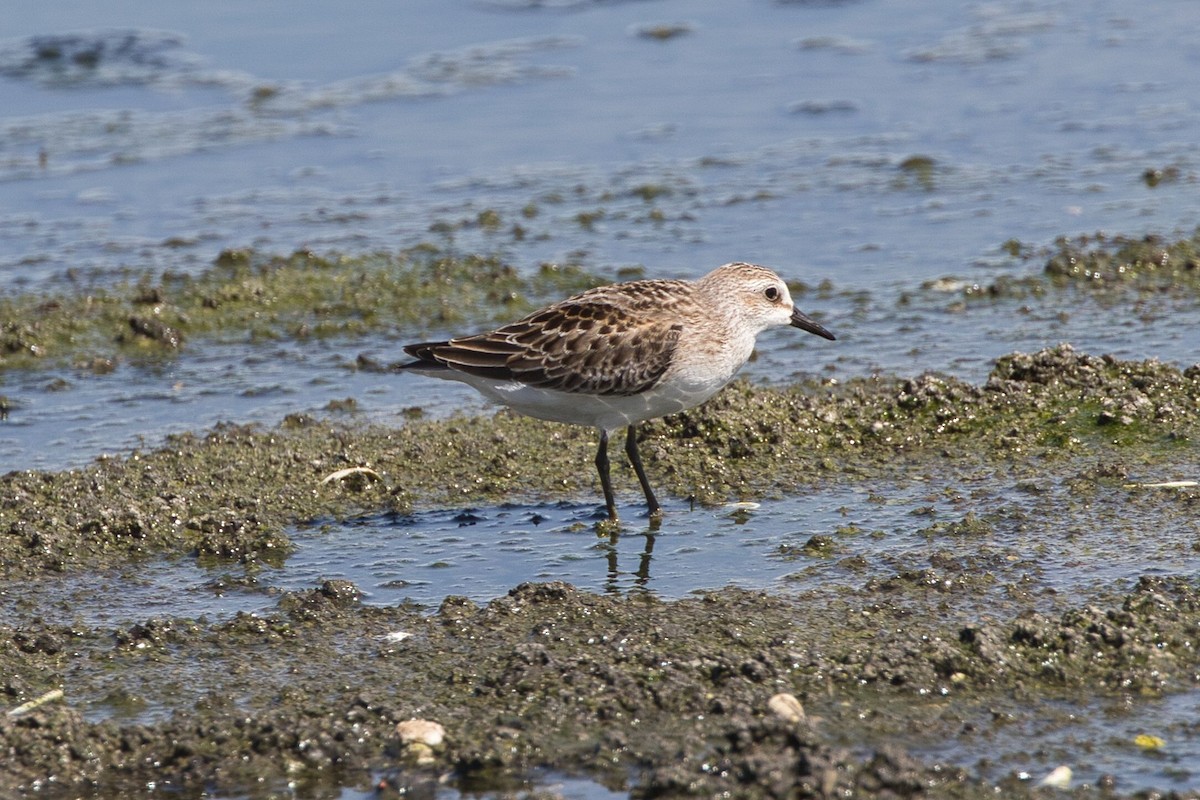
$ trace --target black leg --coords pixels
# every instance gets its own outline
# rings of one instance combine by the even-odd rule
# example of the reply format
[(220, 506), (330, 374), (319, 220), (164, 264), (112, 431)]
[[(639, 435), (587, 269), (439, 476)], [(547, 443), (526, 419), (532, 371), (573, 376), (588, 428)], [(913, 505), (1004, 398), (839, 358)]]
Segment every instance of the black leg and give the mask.
[(637, 447), (636, 436), (636, 425), (628, 425), (625, 450), (638, 478), (644, 493), (650, 515), (653, 516), (661, 514), (661, 507), (656, 499), (645, 473)]
[(608, 437), (607, 431), (602, 429), (600, 433), (599, 447), (595, 459), (595, 463), (601, 482), (608, 514), (611, 520), (617, 520), (618, 516), (610, 480), (610, 464), (607, 453)]

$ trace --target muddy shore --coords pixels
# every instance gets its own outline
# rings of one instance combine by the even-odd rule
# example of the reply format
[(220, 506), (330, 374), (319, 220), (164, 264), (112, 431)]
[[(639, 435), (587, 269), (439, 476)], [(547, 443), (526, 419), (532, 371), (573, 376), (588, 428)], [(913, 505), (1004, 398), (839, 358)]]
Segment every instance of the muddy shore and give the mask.
[[(222, 620), (150, 619), (119, 630), (45, 624), (36, 614), (1, 628), (3, 689), (10, 709), (59, 687), (65, 697), (0, 721), (4, 793), (109, 794), (152, 782), (197, 797), (201, 791), (268, 796), (290, 783), (307, 796), (330, 796), (340, 784), (365, 786), (382, 774), (391, 786), (414, 787), (450, 776), (460, 788), (514, 786), (535, 767), (591, 777), (638, 795), (858, 796), (994, 796), (992, 785), (960, 770), (925, 762), (890, 744), (865, 753), (846, 740), (881, 741), (919, 724), (947, 736), (988, 735), (979, 710), (1009, 698), (1150, 697), (1194, 686), (1200, 669), (1197, 591), (1184, 578), (1145, 578), (1133, 588), (1051, 616), (1031, 611), (1027, 589), (1013, 585), (986, 614), (956, 609), (952, 598), (988, 578), (987, 565), (945, 558), (927, 571), (845, 590), (834, 604), (729, 589), (680, 601), (595, 596), (564, 585), (526, 585), (483, 607), (451, 596), (437, 609), (362, 607), (355, 586), (337, 582), (280, 596), (275, 613)], [(1078, 492), (1128, 492), (1131, 474), (1193, 454), (1200, 402), (1200, 370), (1098, 358), (1062, 348), (1004, 359), (981, 387), (937, 377), (770, 389), (738, 384), (704, 408), (649, 425), (642, 451), (674, 492), (706, 502), (792, 491), (820, 481), (869, 481), (932, 470), (1009, 475), (1013, 482), (1050, 469), (1079, 483)], [(587, 432), (553, 427), (544, 452), (516, 446), (536, 423), (503, 414), (364, 430), (298, 417), (270, 430), (227, 427), (72, 472), (5, 474), (0, 522), (7, 593), (60, 573), (155, 554), (240, 560), (286, 558), (288, 522), (504, 496), (516, 491), (574, 496), (591, 488), (562, 481), (591, 449)], [(447, 732), (428, 763), (408, 766), (395, 726), (410, 717), (437, 721)], [(86, 709), (98, 699), (155, 711), (147, 721), (96, 720)], [(1200, 492), (1184, 488), (1163, 499), (1159, 514), (1193, 513)], [(808, 711), (804, 719), (782, 718), (767, 705), (779, 693), (794, 695)], [(941, 535), (987, 537), (987, 523), (966, 518)], [(351, 466), (369, 468), (326, 483), (322, 477)], [(1033, 791), (1014, 777), (1004, 793)]]
[[(119, 628), (47, 622), (33, 606), (0, 623), (0, 796), (115, 797), (152, 788), (176, 796), (337, 797), (341, 787), (432, 797), (438, 786), (528, 795), (527, 779), (539, 771), (582, 776), (637, 797), (948, 797), (1045, 796), (1037, 781), (1005, 766), (995, 775), (938, 762), (909, 744), (968, 739), (980, 743), (1061, 703), (1143, 703), (1195, 688), (1200, 680), (1200, 598), (1191, 576), (1171, 570), (1171, 557), (1196, 541), (1154, 541), (1154, 530), (1196, 518), (1200, 492), (1195, 486), (1152, 487), (1196, 465), (1200, 422), (1200, 368), (1107, 358), (1064, 347), (1008, 356), (978, 385), (938, 375), (809, 382), (771, 389), (738, 382), (701, 408), (646, 425), (640, 450), (662, 491), (703, 504), (765, 499), (834, 484), (939, 479), (969, 486), (983, 479), (1018, 488), (1032, 499), (1007, 520), (973, 513), (969, 498), (958, 521), (911, 521), (930, 541), (927, 565), (813, 595), (724, 590), (682, 600), (590, 594), (561, 583), (524, 584), (486, 605), (448, 596), (438, 608), (368, 606), (344, 580), (278, 595), (270, 613), (216, 619), (150, 618)], [(409, 424), (390, 429), (292, 415), (273, 427), (227, 425), (172, 438), (162, 446), (60, 472), (12, 472), (0, 477), (0, 590), (7, 598), (68, 573), (165, 557), (220, 563), (278, 563), (289, 556), (291, 525), (527, 497), (592, 501), (592, 433), (508, 415), (425, 419), (415, 412)], [(1069, 534), (1040, 528), (1036, 499), (1050, 482), (1066, 486), (1079, 509), (1111, 505), (1113, 526), (1131, 525), (1162, 553), (1160, 571), (1048, 603), (1046, 586), (1010, 568), (1054, 554)], [(415, 718), (440, 723), (445, 740), (422, 746), (403, 741), (396, 725)], [(1002, 526), (1031, 528), (1036, 545), (1020, 553), (992, 542)], [(1101, 776), (1073, 794), (1104, 797), (1130, 794), (1115, 776)], [(838, 558), (837, 533), (812, 539), (798, 559)], [(616, 532), (597, 525), (596, 536), (644, 535), (641, 523)], [(636, 492), (632, 473), (613, 475), (619, 492)], [(970, 557), (938, 541), (978, 543)]]

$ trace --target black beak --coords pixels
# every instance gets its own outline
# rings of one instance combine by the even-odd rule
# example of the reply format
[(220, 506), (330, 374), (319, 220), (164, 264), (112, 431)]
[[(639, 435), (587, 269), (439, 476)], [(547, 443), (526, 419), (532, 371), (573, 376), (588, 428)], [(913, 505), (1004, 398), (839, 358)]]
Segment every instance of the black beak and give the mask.
[(831, 332), (796, 308), (794, 307), (790, 323), (792, 326), (822, 337), (829, 340), (835, 340), (836, 338)]

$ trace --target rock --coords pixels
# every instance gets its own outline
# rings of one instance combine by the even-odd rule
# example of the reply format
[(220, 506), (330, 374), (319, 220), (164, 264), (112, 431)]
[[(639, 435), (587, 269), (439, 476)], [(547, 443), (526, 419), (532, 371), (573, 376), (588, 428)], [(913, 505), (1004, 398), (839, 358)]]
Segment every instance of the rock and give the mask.
[(770, 698), (768, 702), (768, 707), (776, 716), (789, 723), (798, 724), (806, 720), (806, 714), (801, 703), (794, 695), (787, 693), (779, 693)]

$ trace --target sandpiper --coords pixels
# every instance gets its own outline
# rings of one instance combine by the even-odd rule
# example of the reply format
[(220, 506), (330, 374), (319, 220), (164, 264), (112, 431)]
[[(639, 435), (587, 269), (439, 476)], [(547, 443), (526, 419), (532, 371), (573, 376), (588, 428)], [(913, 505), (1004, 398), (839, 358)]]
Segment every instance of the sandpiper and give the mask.
[(595, 458), (609, 519), (618, 520), (607, 455), (609, 435), (627, 425), (625, 450), (643, 490), (651, 517), (662, 512), (647, 478), (637, 448), (637, 423), (694, 407), (723, 388), (750, 357), (758, 334), (769, 327), (790, 325), (833, 341), (835, 336), (795, 307), (785, 282), (769, 268), (740, 262), (723, 265), (696, 281), (642, 280), (594, 288), (542, 309), (496, 330), (442, 341), (407, 345), (403, 350), (416, 359), (398, 368), (467, 383), (491, 400), (535, 418), (598, 428), (600, 444)]

